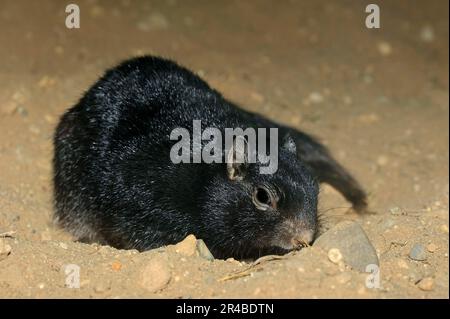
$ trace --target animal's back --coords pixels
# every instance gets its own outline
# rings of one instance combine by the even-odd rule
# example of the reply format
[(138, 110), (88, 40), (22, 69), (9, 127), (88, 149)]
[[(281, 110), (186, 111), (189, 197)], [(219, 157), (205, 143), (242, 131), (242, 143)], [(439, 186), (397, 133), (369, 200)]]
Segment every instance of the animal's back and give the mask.
[[(173, 171), (177, 168), (170, 164), (169, 154), (171, 145), (169, 138), (170, 133), (174, 127), (192, 127), (192, 119), (201, 119), (205, 125), (220, 127), (227, 126), (225, 120), (233, 122), (239, 117), (239, 111), (233, 110), (217, 91), (210, 88), (206, 83), (189, 71), (168, 60), (151, 57), (143, 57), (128, 61), (109, 71), (95, 84), (78, 103), (64, 114), (56, 130), (54, 141), (55, 148), (54, 165), (54, 174), (56, 219), (60, 224), (73, 231), (76, 237), (88, 240), (104, 241), (99, 234), (120, 227), (115, 225), (121, 221), (105, 218), (106, 212), (113, 210), (118, 210), (118, 206), (128, 206), (129, 211), (146, 209), (149, 204), (157, 206), (155, 193), (145, 189), (145, 185), (154, 188), (150, 183), (160, 179), (160, 186), (169, 180), (171, 174), (186, 174), (193, 184), (200, 175), (195, 170)], [(142, 172), (142, 167), (132, 163), (138, 163), (142, 158), (148, 166), (148, 172)], [(193, 187), (186, 187), (186, 192), (192, 191)], [(164, 171), (157, 171), (164, 165)], [(113, 201), (117, 197), (121, 202)], [(141, 201), (135, 199), (141, 196)], [(171, 186), (169, 181), (166, 187)]]

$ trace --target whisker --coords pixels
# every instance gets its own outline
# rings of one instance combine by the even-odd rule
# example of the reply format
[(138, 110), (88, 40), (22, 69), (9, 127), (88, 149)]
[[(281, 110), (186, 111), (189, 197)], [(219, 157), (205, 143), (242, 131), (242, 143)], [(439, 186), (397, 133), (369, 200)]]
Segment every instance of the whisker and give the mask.
[(340, 206), (338, 207), (334, 207), (328, 208), (324, 210), (319, 210), (318, 213), (321, 214), (325, 213), (332, 210), (339, 209), (350, 209), (353, 207), (349, 206)]

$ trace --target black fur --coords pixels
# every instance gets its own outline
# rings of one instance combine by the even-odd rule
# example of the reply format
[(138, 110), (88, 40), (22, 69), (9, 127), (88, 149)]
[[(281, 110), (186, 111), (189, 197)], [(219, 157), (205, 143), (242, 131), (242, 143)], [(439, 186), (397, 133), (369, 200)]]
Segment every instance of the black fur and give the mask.
[[(56, 220), (80, 240), (101, 242), (119, 248), (145, 250), (177, 242), (191, 233), (203, 239), (216, 257), (255, 257), (262, 254), (283, 252), (287, 249), (272, 244), (285, 235), (285, 220), (295, 221), (294, 233), (306, 228), (315, 233), (317, 226), (317, 181), (330, 183), (360, 210), (366, 207), (366, 195), (354, 179), (334, 160), (323, 146), (306, 134), (273, 122), (259, 115), (247, 112), (228, 101), (193, 73), (168, 60), (154, 57), (141, 57), (127, 61), (108, 71), (82, 98), (80, 102), (63, 115), (55, 133), (54, 180)], [(259, 163), (247, 165), (243, 180), (228, 179), (226, 164), (172, 164), (169, 155), (170, 149), (175, 142), (168, 139), (174, 127), (184, 127), (191, 131), (193, 118), (202, 120), (202, 127), (217, 127), (223, 132), (225, 127), (278, 127), (280, 139), (290, 135), (295, 142), (296, 152), (290, 147), (280, 149), (278, 171), (272, 175), (261, 175), (258, 171)], [(274, 189), (280, 199), (276, 208), (263, 211), (256, 209), (252, 201), (253, 190), (261, 184)]]

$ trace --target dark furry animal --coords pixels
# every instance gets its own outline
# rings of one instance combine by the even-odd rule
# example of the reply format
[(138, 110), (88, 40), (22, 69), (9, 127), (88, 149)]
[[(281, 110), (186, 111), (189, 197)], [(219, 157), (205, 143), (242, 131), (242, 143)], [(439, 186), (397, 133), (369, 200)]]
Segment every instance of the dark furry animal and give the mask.
[[(339, 191), (360, 211), (366, 207), (366, 195), (355, 179), (333, 159), (325, 147), (307, 134), (273, 122), (259, 115), (245, 111), (229, 101), (193, 73), (171, 61), (160, 58), (147, 56), (129, 60), (110, 70), (88, 90), (78, 103), (63, 115), (54, 135), (54, 178), (55, 220), (82, 241), (95, 241), (119, 248), (145, 250), (178, 242), (191, 233), (203, 239), (215, 257), (257, 257), (263, 254), (285, 252), (311, 242), (317, 229), (317, 210), (318, 182), (329, 183)], [(202, 120), (202, 126), (219, 128), (278, 127), (280, 140), (278, 171), (271, 175), (259, 174), (258, 168), (262, 163), (236, 164), (231, 168), (225, 163), (173, 164), (169, 157), (170, 149), (175, 142), (168, 138), (174, 127), (192, 128), (192, 119)]]

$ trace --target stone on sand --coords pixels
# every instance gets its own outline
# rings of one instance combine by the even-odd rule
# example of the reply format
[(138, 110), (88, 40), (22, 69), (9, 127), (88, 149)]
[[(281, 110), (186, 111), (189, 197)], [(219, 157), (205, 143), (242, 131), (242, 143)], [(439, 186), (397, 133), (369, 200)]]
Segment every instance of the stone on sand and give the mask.
[(203, 258), (210, 261), (214, 260), (214, 257), (206, 245), (203, 240), (199, 239), (198, 238), (196, 246), (198, 255)]
[(190, 234), (182, 241), (173, 246), (175, 252), (187, 256), (199, 256), (207, 260), (214, 260), (214, 256), (211, 253), (206, 245), (203, 240), (197, 238), (192, 234)]
[(176, 252), (183, 255), (188, 256), (193, 256), (196, 254), (197, 246), (197, 240), (195, 236), (191, 234), (190, 234), (182, 241), (178, 243), (174, 246)]
[(140, 282), (141, 286), (150, 292), (156, 292), (161, 290), (165, 288), (168, 284), (171, 278), (171, 274), (166, 256), (162, 255), (154, 255), (151, 259), (143, 268), (141, 274)]
[[(378, 257), (375, 250), (363, 229), (358, 223), (350, 221), (345, 221), (338, 224), (323, 234), (315, 241), (314, 246), (322, 249), (327, 253), (331, 251), (333, 252), (338, 251), (342, 256), (343, 262), (353, 268), (361, 272), (365, 272), (368, 265), (372, 264), (379, 265)], [(335, 257), (333, 253), (331, 258)]]
[(427, 254), (424, 245), (420, 244), (421, 243), (418, 243), (414, 244), (410, 251), (409, 256), (412, 259), (418, 261), (423, 261), (427, 259)]

